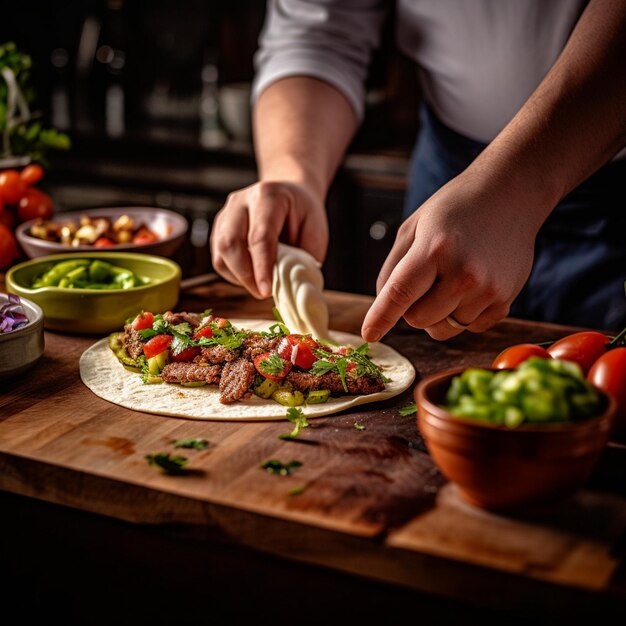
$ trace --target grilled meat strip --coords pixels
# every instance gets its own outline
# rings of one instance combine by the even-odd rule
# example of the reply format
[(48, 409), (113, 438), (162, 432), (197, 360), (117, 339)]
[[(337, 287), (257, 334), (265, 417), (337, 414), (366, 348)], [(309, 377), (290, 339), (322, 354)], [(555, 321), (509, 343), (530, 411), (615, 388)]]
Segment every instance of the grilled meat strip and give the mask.
[(131, 359), (137, 359), (143, 352), (143, 347), (144, 343), (139, 333), (133, 329), (131, 323), (124, 325), (124, 332), (122, 338), (122, 343)]
[[(294, 388), (302, 392), (307, 392), (310, 390), (329, 389), (332, 395), (345, 395), (346, 392), (342, 384), (340, 376), (332, 372), (320, 375), (316, 375), (305, 372), (292, 371), (287, 375), (286, 380), (291, 383)], [(378, 392), (383, 391), (385, 386), (382, 380), (371, 376), (365, 375), (355, 379), (346, 375), (346, 385), (348, 389), (348, 393), (352, 395), (366, 395)]]
[(244, 358), (239, 358), (233, 361), (227, 362), (223, 367), (219, 383), (220, 398), (220, 402), (224, 404), (231, 404), (239, 400), (247, 391), (254, 381), (256, 371), (253, 363)]
[(221, 366), (217, 365), (200, 365), (193, 362), (171, 362), (166, 365), (161, 372), (161, 376), (165, 382), (171, 383), (194, 382), (204, 381), (208, 384), (217, 384), (220, 379)]
[(240, 356), (239, 350), (233, 350), (219, 344), (204, 347), (202, 347), (200, 354), (197, 358), (198, 361), (205, 363), (222, 364), (233, 361)]
[(175, 325), (186, 322), (189, 323), (192, 328), (195, 328), (199, 326), (202, 320), (202, 316), (196, 313), (188, 312), (176, 312), (168, 311), (163, 314), (163, 319), (171, 325)]

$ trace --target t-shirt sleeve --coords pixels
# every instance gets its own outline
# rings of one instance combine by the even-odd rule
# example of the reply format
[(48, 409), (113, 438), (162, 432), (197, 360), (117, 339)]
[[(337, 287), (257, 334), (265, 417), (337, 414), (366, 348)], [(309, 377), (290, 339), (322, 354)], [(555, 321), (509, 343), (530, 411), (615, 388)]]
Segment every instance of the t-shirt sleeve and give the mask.
[(343, 93), (353, 107), (359, 120), (364, 116), (365, 83), (372, 52), (379, 44), (381, 27), (386, 14), (386, 3), (381, 0), (268, 0), (265, 23), (259, 37), (259, 47), (254, 57), (255, 71), (252, 93), (253, 102), (267, 86), (280, 79), (291, 76), (307, 76), (326, 81)]

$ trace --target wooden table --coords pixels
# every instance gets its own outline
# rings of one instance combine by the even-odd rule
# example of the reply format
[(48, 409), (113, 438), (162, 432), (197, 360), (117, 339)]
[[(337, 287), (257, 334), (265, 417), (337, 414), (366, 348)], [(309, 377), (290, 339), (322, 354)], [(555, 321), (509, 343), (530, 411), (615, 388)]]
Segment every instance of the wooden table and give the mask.
[[(313, 623), (365, 619), (399, 624), (402, 609), (431, 623), (508, 621), (575, 616), (626, 608), (624, 553), (626, 533), (626, 447), (610, 443), (586, 488), (544, 516), (517, 518), (487, 513), (463, 503), (432, 462), (417, 429), (415, 415), (402, 415), (400, 410), (413, 400), (411, 388), (394, 399), (314, 420), (294, 442), (278, 438), (292, 427), (287, 421), (239, 422), (188, 420), (131, 411), (97, 398), (80, 382), (78, 358), (98, 338), (46, 332), (46, 353), (30, 373), (0, 383), (0, 479), (3, 571), (12, 573), (3, 587), (6, 597), (25, 601), (30, 615), (53, 616), (78, 623), (151, 623), (156, 619), (220, 618), (224, 624), (240, 619)], [(414, 362), (418, 379), (451, 366), (487, 365), (502, 348), (521, 341), (551, 341), (574, 329), (509, 319), (481, 336), (465, 333), (444, 344), (401, 323), (383, 340)], [(254, 300), (235, 287), (218, 282), (183, 294), (178, 309), (200, 310), (211, 306), (219, 316), (270, 319), (271, 302)], [(205, 451), (184, 450), (193, 471), (183, 476), (167, 476), (145, 462), (145, 454), (171, 450), (172, 439), (202, 437), (211, 443)], [(328, 291), (332, 328), (357, 334), (371, 298)], [(291, 476), (272, 476), (259, 466), (270, 458), (303, 463)], [(293, 486), (304, 488), (298, 495), (289, 494)]]

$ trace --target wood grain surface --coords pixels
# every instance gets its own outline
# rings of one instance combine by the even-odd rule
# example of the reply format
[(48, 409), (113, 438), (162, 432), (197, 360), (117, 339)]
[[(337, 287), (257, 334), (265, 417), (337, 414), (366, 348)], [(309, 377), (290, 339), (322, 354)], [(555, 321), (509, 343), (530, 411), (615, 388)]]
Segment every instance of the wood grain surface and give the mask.
[[(587, 487), (543, 517), (513, 518), (491, 514), (463, 504), (435, 466), (417, 429), (415, 415), (402, 415), (400, 409), (413, 401), (412, 388), (391, 400), (312, 420), (296, 440), (282, 440), (278, 436), (291, 430), (289, 422), (226, 422), (182, 419), (131, 411), (96, 397), (80, 382), (78, 357), (99, 338), (47, 332), (45, 355), (30, 372), (0, 383), (0, 490), (146, 527), (173, 528), (189, 538), (229, 543), (290, 561), (311, 564), (396, 586), (499, 607), (533, 606), (556, 611), (590, 604), (626, 606), (626, 586), (623, 575), (626, 528), (626, 448), (611, 443)], [(448, 367), (488, 365), (499, 351), (512, 343), (555, 340), (573, 330), (567, 327), (508, 320), (481, 336), (465, 333), (445, 343), (432, 340), (424, 333), (401, 323), (383, 340), (413, 362), (418, 380)], [(217, 283), (187, 291), (180, 300), (179, 310), (212, 309), (221, 316), (271, 319), (271, 302), (253, 300), (237, 287)], [(371, 298), (328, 291), (331, 328), (357, 334)], [(189, 459), (189, 470), (178, 476), (165, 475), (147, 463), (144, 456), (162, 451), (183, 454)], [(302, 465), (289, 476), (271, 475), (260, 466), (269, 459), (301, 461)], [(206, 450), (174, 449), (172, 440), (195, 437), (209, 440)]]

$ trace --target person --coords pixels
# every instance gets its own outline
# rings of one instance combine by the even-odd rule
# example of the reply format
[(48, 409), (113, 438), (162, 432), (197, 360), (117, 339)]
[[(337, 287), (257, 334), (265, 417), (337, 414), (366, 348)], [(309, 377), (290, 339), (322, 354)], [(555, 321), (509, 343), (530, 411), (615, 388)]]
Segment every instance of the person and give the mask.
[[(626, 3), (609, 0), (398, 0), (395, 4), (396, 38), (403, 51), (416, 60), (423, 91), (421, 123), (411, 163), (411, 181), (406, 196), (406, 215), (376, 282), (376, 296), (360, 329), (365, 341), (378, 341), (401, 319), (441, 341), (465, 331), (484, 332), (508, 315), (610, 330), (626, 326), (626, 246), (623, 240), (626, 223)], [(324, 204), (329, 187), (363, 115), (364, 85), (372, 50), (377, 46), (387, 6), (382, 0), (270, 0), (255, 59), (254, 104), (254, 136), (259, 182), (230, 194), (215, 220), (210, 241), (213, 266), (225, 279), (245, 287), (255, 298), (269, 297), (278, 239), (306, 250), (321, 262), (327, 253), (329, 231)]]

